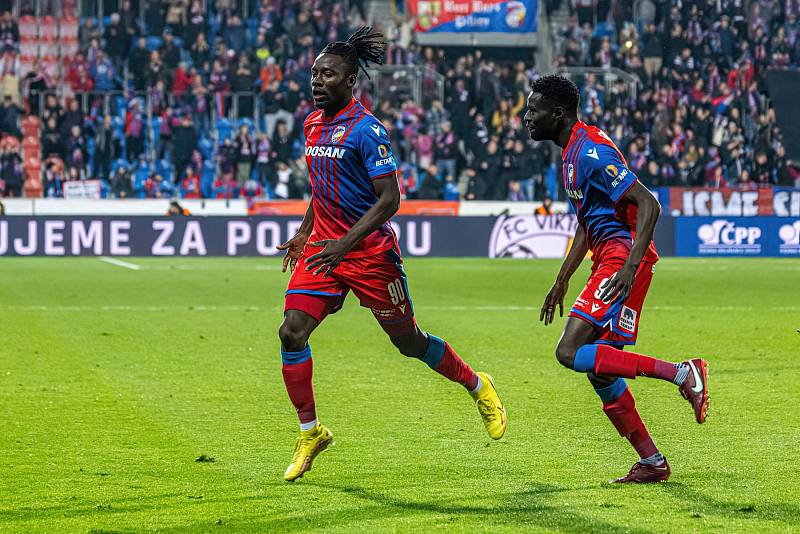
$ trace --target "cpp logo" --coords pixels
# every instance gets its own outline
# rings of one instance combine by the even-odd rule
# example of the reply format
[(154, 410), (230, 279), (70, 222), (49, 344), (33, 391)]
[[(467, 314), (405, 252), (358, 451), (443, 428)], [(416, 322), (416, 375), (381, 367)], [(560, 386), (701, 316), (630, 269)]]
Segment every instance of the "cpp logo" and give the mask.
[(779, 237), (782, 242), (779, 247), (780, 254), (795, 255), (800, 255), (800, 219), (792, 224), (783, 225), (779, 230)]
[(709, 224), (704, 224), (698, 228), (697, 235), (701, 242), (699, 246), (699, 252), (707, 254), (757, 254), (761, 252), (762, 246), (759, 240), (762, 236), (762, 229), (757, 226), (737, 226), (734, 221), (724, 220), (717, 220)]

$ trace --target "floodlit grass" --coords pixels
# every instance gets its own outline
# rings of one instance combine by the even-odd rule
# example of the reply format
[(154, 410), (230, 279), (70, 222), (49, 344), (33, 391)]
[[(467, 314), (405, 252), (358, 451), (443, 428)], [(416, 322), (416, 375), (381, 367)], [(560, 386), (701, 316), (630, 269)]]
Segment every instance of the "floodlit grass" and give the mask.
[[(653, 486), (610, 486), (604, 481), (624, 474), (636, 458), (629, 446), (611, 427), (586, 379), (559, 366), (552, 355), (563, 322), (545, 328), (538, 321), (538, 308), (558, 268), (559, 262), (473, 259), (409, 260), (406, 264), (419, 325), (450, 342), (474, 368), (491, 372), (509, 413), (509, 432), (499, 443), (490, 441), (467, 394), (417, 361), (398, 355), (368, 312), (350, 297), (344, 310), (325, 321), (312, 338), (318, 413), (336, 435), (336, 445), (318, 458), (312, 471), (295, 484), (284, 483), (281, 476), (290, 458), (298, 425), (281, 380), (277, 335), (286, 281), (277, 259), (125, 259), (142, 267), (136, 271), (90, 259), (0, 259), (0, 532), (254, 531), (428, 531), (439, 528), (469, 532), (564, 531), (582, 532), (787, 531), (800, 529), (800, 332), (800, 264), (794, 260), (707, 260), (663, 259), (659, 264), (641, 320), (639, 351), (675, 360), (698, 354), (709, 359), (712, 402), (708, 423), (697, 426), (688, 403), (666, 382), (639, 379), (631, 384), (643, 417), (674, 469), (670, 482)], [(588, 273), (586, 264), (573, 280), (569, 298), (574, 299)]]

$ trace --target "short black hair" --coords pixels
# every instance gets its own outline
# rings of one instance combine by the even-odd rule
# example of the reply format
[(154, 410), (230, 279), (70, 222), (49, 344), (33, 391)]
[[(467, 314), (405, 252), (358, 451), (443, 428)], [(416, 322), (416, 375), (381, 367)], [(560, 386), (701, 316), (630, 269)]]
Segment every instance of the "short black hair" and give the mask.
[(357, 74), (359, 67), (369, 79), (366, 69), (370, 64), (381, 65), (384, 61), (384, 54), (386, 43), (382, 34), (369, 26), (363, 26), (344, 42), (338, 41), (330, 43), (323, 49), (322, 53), (328, 53), (337, 55), (345, 59), (350, 69), (350, 73)]
[(577, 86), (571, 81), (565, 77), (557, 74), (549, 74), (541, 77), (531, 82), (530, 87), (532, 92), (541, 94), (545, 98), (555, 104), (563, 107), (569, 113), (577, 114), (579, 102), (579, 92)]

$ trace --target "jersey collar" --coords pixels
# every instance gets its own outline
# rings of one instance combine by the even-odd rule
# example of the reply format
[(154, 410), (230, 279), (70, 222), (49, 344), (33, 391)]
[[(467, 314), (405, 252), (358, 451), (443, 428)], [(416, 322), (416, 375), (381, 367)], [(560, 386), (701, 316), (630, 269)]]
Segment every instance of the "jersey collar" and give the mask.
[(354, 96), (349, 103), (332, 118), (327, 118), (323, 112), (321, 116), (323, 123), (327, 123), (334, 122), (353, 109), (353, 107), (359, 102)]
[(578, 132), (584, 129), (585, 123), (579, 120), (573, 125), (573, 126), (569, 140), (567, 144), (563, 149), (562, 154), (566, 154), (570, 147)]

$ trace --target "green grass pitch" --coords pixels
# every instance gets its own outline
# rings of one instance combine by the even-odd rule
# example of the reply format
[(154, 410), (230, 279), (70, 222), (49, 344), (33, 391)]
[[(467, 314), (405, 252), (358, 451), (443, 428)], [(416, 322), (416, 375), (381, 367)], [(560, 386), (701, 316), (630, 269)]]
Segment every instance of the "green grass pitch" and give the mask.
[[(344, 310), (328, 319), (312, 337), (318, 414), (335, 435), (337, 444), (318, 458), (312, 471), (295, 484), (284, 483), (281, 477), (290, 457), (298, 425), (281, 380), (277, 335), (287, 275), (280, 273), (278, 259), (130, 259), (138, 271), (87, 258), (79, 259), (1, 259), (0, 268), (0, 532), (131, 532), (430, 531), (438, 529), (471, 532), (563, 531), (574, 532), (800, 531), (800, 264), (795, 260), (739, 259), (664, 259), (659, 263), (640, 324), (639, 352), (674, 359), (703, 354), (710, 362), (711, 411), (708, 422), (700, 427), (673, 385), (640, 378), (631, 384), (643, 417), (674, 470), (670, 482), (648, 487), (614, 487), (604, 482), (628, 471), (636, 456), (609, 424), (585, 378), (560, 367), (552, 355), (564, 320), (545, 328), (538, 321), (538, 308), (558, 269), (559, 261), (454, 259), (406, 261), (419, 325), (449, 341), (470, 364), (493, 375), (509, 414), (509, 433), (499, 442), (490, 441), (467, 394), (417, 361), (398, 355), (367, 311), (350, 296)], [(571, 285), (569, 298), (573, 300), (589, 272), (586, 261)], [(204, 453), (215, 462), (195, 462)]]

